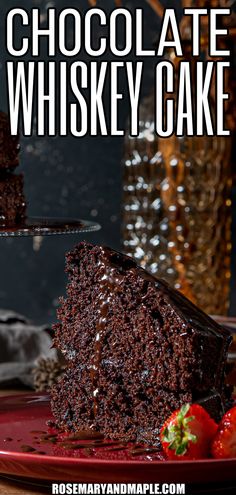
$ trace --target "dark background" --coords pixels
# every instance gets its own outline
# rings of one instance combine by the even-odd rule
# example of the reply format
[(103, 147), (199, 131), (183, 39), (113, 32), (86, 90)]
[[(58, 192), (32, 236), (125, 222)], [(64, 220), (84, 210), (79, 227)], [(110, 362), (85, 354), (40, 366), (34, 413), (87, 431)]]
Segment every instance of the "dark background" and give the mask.
[[(40, 250), (35, 250), (35, 245), (32, 238), (5, 239), (0, 241), (1, 254), (0, 259), (0, 307), (16, 310), (28, 316), (37, 322), (49, 322), (55, 320), (55, 312), (58, 302), (58, 297), (65, 291), (64, 258), (65, 252), (83, 238), (94, 242), (107, 244), (119, 250), (121, 236), (120, 217), (122, 193), (122, 168), (123, 138), (98, 137), (79, 139), (70, 137), (64, 138), (23, 138), (21, 142), (21, 170), (25, 175), (25, 191), (28, 203), (28, 215), (65, 216), (96, 220), (102, 225), (102, 231), (95, 233), (85, 234), (78, 236), (61, 236), (44, 238)], [(7, 56), (4, 44), (6, 11), (14, 7), (19, 7), (18, 0), (1, 0), (0, 13), (0, 109), (7, 111), (5, 63)], [(151, 47), (158, 35), (160, 21), (144, 0), (138, 1), (124, 1), (124, 5), (131, 9), (142, 6), (145, 10), (145, 45)], [(47, 8), (52, 7), (59, 9), (67, 7), (75, 7), (82, 10), (88, 7), (87, 1), (59, 0), (55, 1), (39, 0), (21, 0), (20, 6), (26, 9), (39, 6), (45, 18)], [(145, 64), (144, 94), (148, 93), (153, 82), (152, 77), (154, 60), (146, 59)], [(123, 128), (126, 121), (128, 108), (127, 99), (120, 104), (120, 124)], [(233, 259), (233, 266), (231, 314), (236, 314), (234, 309), (236, 297), (235, 284), (235, 259)], [(112, 8), (113, 1), (98, 1), (98, 5), (108, 10)], [(166, 2), (166, 6), (179, 8), (180, 2)], [(120, 78), (120, 89), (125, 88), (125, 79)], [(46, 59), (46, 45), (41, 57)], [(107, 106), (109, 99), (109, 95), (107, 90)], [(112, 58), (107, 54), (107, 59)]]

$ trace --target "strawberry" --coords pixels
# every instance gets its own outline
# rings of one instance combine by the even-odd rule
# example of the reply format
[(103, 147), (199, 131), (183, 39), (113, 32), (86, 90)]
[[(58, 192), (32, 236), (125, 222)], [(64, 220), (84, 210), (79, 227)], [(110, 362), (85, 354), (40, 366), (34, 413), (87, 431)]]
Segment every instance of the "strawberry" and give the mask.
[(214, 420), (210, 416), (203, 407), (197, 404), (186, 404), (181, 407), (181, 409), (176, 411), (167, 419), (162, 428), (160, 434), (160, 438), (163, 449), (169, 459), (178, 460), (186, 460), (206, 458), (210, 456), (211, 446), (212, 440), (216, 433), (218, 427)]
[(214, 458), (232, 458), (236, 457), (236, 406), (228, 411), (223, 417), (220, 423), (215, 437), (212, 444), (212, 454)]

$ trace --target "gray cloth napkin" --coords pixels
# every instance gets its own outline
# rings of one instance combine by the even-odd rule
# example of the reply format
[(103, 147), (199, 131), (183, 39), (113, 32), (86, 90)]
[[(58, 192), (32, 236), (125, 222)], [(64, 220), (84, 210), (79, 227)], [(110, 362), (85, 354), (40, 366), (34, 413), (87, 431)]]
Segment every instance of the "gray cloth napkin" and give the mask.
[(31, 387), (33, 386), (33, 380), (32, 371), (39, 358), (56, 358), (56, 350), (51, 348), (52, 344), (52, 340), (47, 326), (35, 326), (25, 317), (12, 311), (0, 310), (0, 386), (12, 383), (17, 381)]

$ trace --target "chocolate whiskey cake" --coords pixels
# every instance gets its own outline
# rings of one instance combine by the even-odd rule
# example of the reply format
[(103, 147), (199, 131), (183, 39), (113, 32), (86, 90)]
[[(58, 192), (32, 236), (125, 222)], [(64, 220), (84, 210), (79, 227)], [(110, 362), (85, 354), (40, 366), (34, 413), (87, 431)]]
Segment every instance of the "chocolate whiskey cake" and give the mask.
[(67, 255), (66, 269), (69, 279), (66, 299), (62, 298), (58, 314), (59, 322), (55, 327), (55, 345), (64, 355), (68, 363), (68, 367), (60, 382), (52, 388), (52, 409), (57, 425), (65, 430), (94, 429), (103, 432), (106, 437), (123, 440), (135, 440), (156, 443), (160, 427), (171, 412), (187, 402), (200, 402), (218, 419), (226, 409), (227, 391), (224, 384), (226, 356), (231, 337), (228, 333), (179, 293), (172, 289), (163, 280), (158, 280), (136, 265), (133, 260), (108, 248), (82, 243)]
[(20, 149), (18, 136), (11, 136), (10, 131), (10, 124), (8, 115), (1, 111), (0, 112), (0, 170), (14, 170), (19, 164), (19, 149)]
[(25, 219), (26, 211), (26, 202), (23, 189), (24, 185), (23, 174), (18, 175), (9, 173), (0, 174), (0, 227), (11, 226), (18, 224)]

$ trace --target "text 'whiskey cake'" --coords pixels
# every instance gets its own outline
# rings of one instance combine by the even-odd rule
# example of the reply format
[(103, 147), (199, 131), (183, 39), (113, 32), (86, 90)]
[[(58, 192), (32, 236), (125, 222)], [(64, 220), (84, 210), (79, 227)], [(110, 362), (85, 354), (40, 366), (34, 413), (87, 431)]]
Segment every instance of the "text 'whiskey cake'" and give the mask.
[(227, 406), (228, 393), (224, 383), (226, 357), (231, 338), (229, 333), (222, 328), (179, 293), (168, 286), (165, 282), (156, 279), (138, 266), (129, 258), (108, 248), (82, 243), (67, 255), (66, 269), (69, 279), (66, 299), (62, 299), (58, 314), (59, 323), (55, 327), (55, 345), (64, 355), (68, 363), (67, 370), (59, 382), (52, 390), (52, 410), (58, 427), (70, 431), (94, 429), (103, 433), (107, 438), (155, 443), (161, 426), (170, 413), (186, 402), (200, 402), (218, 420)]

